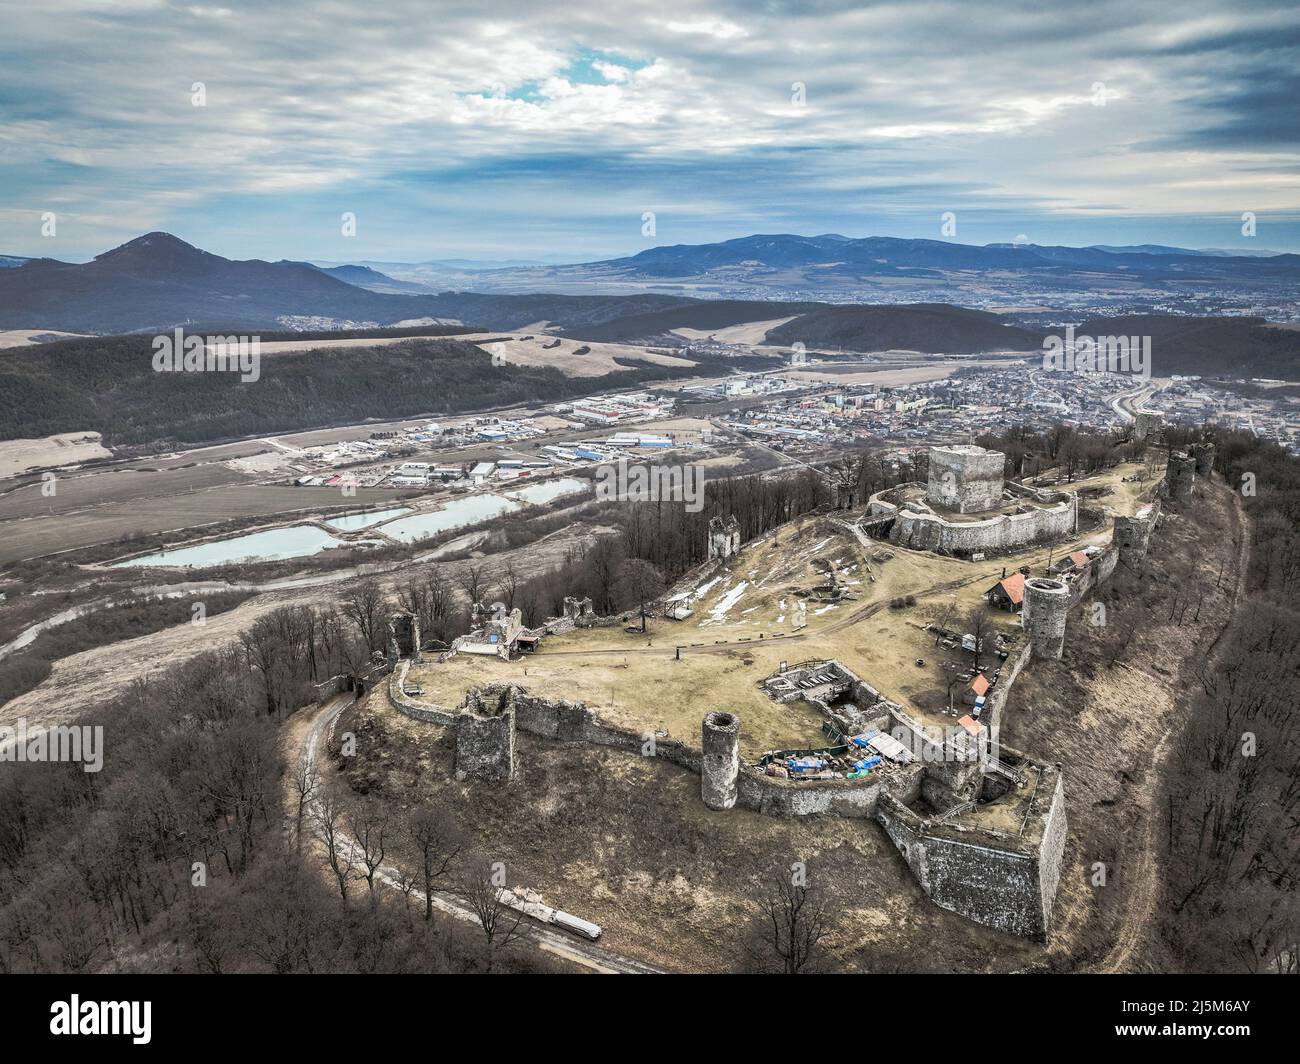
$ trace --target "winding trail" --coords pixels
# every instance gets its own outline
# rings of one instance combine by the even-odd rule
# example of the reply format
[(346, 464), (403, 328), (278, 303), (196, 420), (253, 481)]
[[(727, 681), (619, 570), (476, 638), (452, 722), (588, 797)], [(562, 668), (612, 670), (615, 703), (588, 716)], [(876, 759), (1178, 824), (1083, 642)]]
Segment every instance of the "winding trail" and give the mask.
[[(528, 934), (522, 941), (550, 954), (599, 974), (662, 974), (662, 970), (530, 921)], [(319, 764), (321, 747), (342, 713), (355, 699), (350, 695), (339, 695), (321, 704), (318, 709), (303, 711), (310, 715), (307, 725), (290, 731), (285, 740), (286, 760), (312, 770)], [(433, 907), (446, 915), (474, 926), (479, 924), (478, 917), (470, 908), (445, 895), (435, 894), (432, 899)], [(385, 864), (376, 872), (376, 880), (393, 889), (400, 890), (400, 873), (393, 865)], [(352, 839), (342, 835), (343, 845), (353, 850), (360, 850)], [(413, 889), (410, 896), (424, 903), (425, 893)]]
[[(1126, 971), (1149, 930), (1161, 892), (1161, 866), (1157, 858), (1157, 823), (1155, 804), (1163, 782), (1176, 728), (1182, 721), (1176, 706), (1169, 723), (1153, 751), (1150, 766), (1140, 787), (1140, 802), (1147, 812), (1138, 866), (1115, 941), (1110, 950), (1102, 959), (1084, 971), (1111, 974)], [(1249, 557), (1248, 526), (1240, 499), (1233, 492), (1233, 511), (1237, 526), (1237, 576), (1229, 598), (1227, 617), (1223, 626), (1203, 657), (1212, 660), (1225, 633), (1230, 630), (1245, 587)]]

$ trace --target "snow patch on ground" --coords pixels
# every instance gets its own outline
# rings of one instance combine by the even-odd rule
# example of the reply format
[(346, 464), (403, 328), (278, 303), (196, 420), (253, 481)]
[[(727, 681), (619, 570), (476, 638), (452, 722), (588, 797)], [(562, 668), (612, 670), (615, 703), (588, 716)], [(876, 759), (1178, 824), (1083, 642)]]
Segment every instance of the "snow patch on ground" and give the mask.
[(695, 594), (702, 597), (705, 594), (722, 580), (723, 576), (719, 575), (697, 588)]
[(709, 619), (700, 622), (702, 627), (711, 624), (718, 624), (724, 622), (730, 609), (738, 603), (748, 586), (748, 581), (741, 581), (717, 600), (711, 609)]

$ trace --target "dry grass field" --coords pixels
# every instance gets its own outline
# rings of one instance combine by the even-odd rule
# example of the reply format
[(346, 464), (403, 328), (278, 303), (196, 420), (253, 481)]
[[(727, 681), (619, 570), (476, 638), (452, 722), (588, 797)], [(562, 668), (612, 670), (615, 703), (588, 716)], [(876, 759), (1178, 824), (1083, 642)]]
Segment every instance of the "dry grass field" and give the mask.
[(870, 384), (886, 387), (899, 387), (947, 378), (957, 369), (972, 366), (1003, 366), (1005, 361), (989, 359), (949, 359), (918, 356), (925, 361), (909, 366), (874, 367), (867, 363), (856, 368), (849, 366), (811, 366), (807, 368), (787, 371), (781, 374), (787, 380), (809, 384), (833, 384), (839, 386), (859, 384)]
[(757, 345), (764, 342), (767, 332), (795, 320), (798, 315), (740, 324), (721, 328), (713, 331), (684, 327), (673, 329), (673, 333), (689, 340), (706, 339), (713, 339), (723, 343)]
[(107, 503), (67, 513), (56, 513), (0, 522), (0, 565), (74, 549), (115, 541), (128, 534), (148, 534), (196, 529), (200, 526), (245, 517), (270, 516), (346, 503), (353, 506), (387, 502), (397, 497), (397, 492), (385, 489), (358, 489), (353, 497), (343, 499), (337, 489), (240, 484), (231, 484), (182, 494), (150, 495), (128, 501)]
[(111, 453), (102, 444), (102, 436), (99, 432), (86, 431), (65, 433), (34, 439), (0, 440), (0, 479), (19, 475), (33, 469), (73, 464), (93, 459), (109, 457)]
[(50, 340), (46, 339), (36, 340), (37, 337), (48, 338), (68, 339), (86, 335), (54, 330), (28, 329), (0, 330), (0, 349), (18, 347), (36, 346)]
[[(476, 334), (457, 338), (476, 343), (489, 354), (500, 354), (507, 363), (515, 365), (554, 367), (570, 377), (596, 377), (630, 368), (615, 362), (616, 358), (632, 359), (659, 365), (691, 368), (696, 364), (687, 359), (653, 353), (641, 346), (623, 344), (588, 342), (539, 334), (527, 340), (520, 336), (504, 339), (499, 334)], [(589, 350), (578, 353), (583, 347)], [(547, 348), (548, 343), (557, 345)]]
[[(970, 665), (970, 654), (944, 651), (925, 627), (931, 621), (957, 631), (1002, 574), (1026, 565), (1041, 573), (1050, 559), (1091, 542), (1108, 542), (1109, 527), (1076, 538), (1063, 545), (1039, 547), (1013, 556), (976, 563), (877, 544), (865, 550), (850, 531), (833, 519), (809, 517), (749, 545), (724, 568), (690, 589), (694, 614), (683, 622), (652, 618), (644, 635), (615, 626), (547, 638), (538, 652), (516, 662), (466, 655), (413, 668), (412, 674), (433, 701), (458, 705), (469, 687), (492, 682), (515, 682), (542, 696), (583, 701), (613, 722), (646, 731), (666, 731), (673, 737), (697, 745), (701, 718), (709, 709), (728, 709), (740, 715), (742, 756), (753, 757), (773, 748), (796, 748), (821, 741), (820, 720), (807, 706), (775, 704), (756, 685), (786, 662), (835, 658), (929, 723), (950, 725), (949, 696), (959, 706), (962, 687), (952, 680)], [(1077, 484), (1113, 492), (1100, 501), (1119, 514), (1136, 511), (1140, 486), (1119, 481), (1139, 468), (1131, 465)], [(806, 598), (806, 627), (795, 629), (797, 593), (826, 583), (830, 570), (845, 593), (838, 604)], [(994, 613), (994, 625), (1014, 646), (1023, 636), (1017, 615)], [(915, 595), (915, 605), (892, 608), (892, 600)]]
[(99, 471), (58, 475), (52, 496), (43, 492), (41, 480), (34, 480), (0, 495), (0, 522), (32, 517), (69, 513), (108, 503), (128, 503), (136, 500), (161, 499), (219, 486), (243, 483), (247, 480), (236, 471), (220, 463), (209, 464), (161, 469), (116, 466)]

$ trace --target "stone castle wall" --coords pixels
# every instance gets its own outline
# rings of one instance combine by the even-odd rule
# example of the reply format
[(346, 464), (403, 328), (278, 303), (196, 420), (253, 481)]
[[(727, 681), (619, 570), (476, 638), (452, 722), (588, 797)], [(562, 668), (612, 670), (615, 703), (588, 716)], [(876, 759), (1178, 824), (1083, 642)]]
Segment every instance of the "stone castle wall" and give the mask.
[(514, 775), (516, 725), (513, 706), (505, 703), (494, 707), (487, 707), (488, 713), (464, 712), (457, 719), (455, 739), (455, 775), (458, 780), (470, 779), (482, 782), (497, 782), (512, 779)]
[(1018, 836), (969, 828), (954, 822), (938, 822), (922, 818), (891, 793), (881, 797), (877, 817), (928, 897), (943, 908), (991, 928), (1044, 942), (1049, 932), (1067, 828), (1062, 781), (1058, 770), (1045, 768), (1027, 814), (1026, 829)]
[(1165, 478), (1166, 491), (1170, 499), (1180, 503), (1190, 501), (1193, 495), (1196, 477), (1197, 461), (1192, 455), (1174, 452), (1169, 455)]
[[(727, 780), (714, 789), (723, 797), (714, 808), (735, 806), (773, 817), (827, 815), (880, 821), (925, 892), (940, 906), (987, 926), (1042, 941), (1049, 933), (1068, 827), (1060, 767), (1037, 764), (1038, 781), (1017, 834), (978, 828), (959, 820), (928, 819), (909, 808), (928, 786), (936, 809), (979, 792), (952, 776), (953, 771), (969, 774), (978, 785), (983, 768), (920, 762), (876, 774), (865, 780), (792, 780), (769, 776), (758, 766), (736, 764), (733, 793)], [(472, 778), (508, 779), (513, 767), (515, 729), (558, 742), (590, 744), (663, 759), (702, 776), (702, 796), (706, 788), (705, 752), (677, 740), (643, 734), (600, 720), (585, 704), (542, 698), (514, 684), (488, 684), (467, 693), (464, 705), (454, 710), (413, 699), (402, 690), (409, 663), (403, 660), (390, 678), (390, 699), (399, 711), (420, 720), (457, 728), (458, 776), (462, 736), (468, 749), (465, 774)], [(1114, 573), (1122, 543), (1114, 541), (1068, 580), (1070, 608), (1080, 603), (1089, 591)], [(992, 692), (983, 720), (996, 730), (1013, 684), (1032, 653), (1032, 643), (1028, 642), (1003, 665), (1003, 676)], [(891, 714), (907, 725), (907, 716), (891, 704)], [(1160, 510), (1157, 502), (1147, 517), (1153, 526)], [(865, 685), (855, 696), (880, 693)], [(478, 742), (485, 727), (494, 730), (484, 743)], [(1019, 762), (1032, 763), (1023, 755), (1008, 750)], [(475, 753), (481, 745), (488, 750), (482, 758)]]
[(962, 514), (991, 510), (999, 506), (1002, 500), (1005, 462), (1005, 454), (975, 446), (932, 447), (929, 452), (929, 466), (926, 497), (928, 502)]
[(1075, 527), (1075, 505), (1071, 502), (1061, 502), (1049, 507), (1033, 507), (1023, 513), (1001, 515), (978, 521), (953, 523), (935, 514), (897, 508), (895, 504), (873, 500), (872, 516), (887, 516), (891, 506), (896, 515), (888, 536), (889, 542), (912, 549), (933, 551), (961, 556), (977, 553), (999, 553), (1069, 535)]
[[(585, 704), (542, 698), (512, 684), (489, 684), (468, 693), (467, 702), (479, 703), (497, 698), (506, 690), (516, 730), (559, 742), (582, 743), (611, 748), (643, 757), (653, 738), (652, 755), (698, 774), (702, 773), (702, 752), (677, 740), (642, 734), (599, 720)], [(866, 819), (874, 817), (882, 785), (881, 779), (861, 780), (790, 781), (768, 776), (752, 765), (740, 764), (737, 780), (737, 806), (767, 815), (780, 817), (824, 814)], [(412, 718), (446, 727), (457, 727), (466, 710), (452, 710), (415, 700), (403, 693), (400, 678), (405, 676), (404, 666), (391, 677), (389, 695), (396, 710)], [(920, 780), (904, 789), (914, 797)]]

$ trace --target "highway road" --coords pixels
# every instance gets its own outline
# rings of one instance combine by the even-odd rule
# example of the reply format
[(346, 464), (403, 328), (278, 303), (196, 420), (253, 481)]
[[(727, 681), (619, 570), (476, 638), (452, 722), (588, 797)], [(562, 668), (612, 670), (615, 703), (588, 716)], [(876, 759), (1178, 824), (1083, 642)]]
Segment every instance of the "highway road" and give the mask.
[(1145, 383), (1132, 391), (1119, 393), (1109, 401), (1110, 408), (1119, 417), (1121, 421), (1130, 423), (1134, 421), (1136, 412), (1143, 412), (1143, 406), (1147, 399), (1160, 390), (1160, 386), (1150, 383)]

